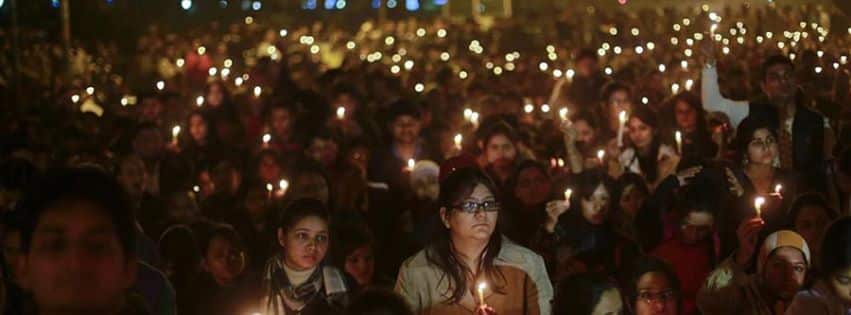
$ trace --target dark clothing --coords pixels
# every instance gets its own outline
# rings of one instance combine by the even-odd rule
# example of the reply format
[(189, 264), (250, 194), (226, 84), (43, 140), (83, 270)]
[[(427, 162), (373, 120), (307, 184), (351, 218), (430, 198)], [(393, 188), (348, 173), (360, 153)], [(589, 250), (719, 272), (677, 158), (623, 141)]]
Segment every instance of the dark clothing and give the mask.
[(577, 108), (596, 108), (601, 102), (601, 93), (603, 86), (609, 81), (600, 73), (598, 72), (589, 77), (575, 77), (573, 82), (568, 90), (568, 98), (577, 104)]
[[(808, 187), (812, 190), (823, 192), (827, 191), (823, 179), (826, 175), (825, 171), (824, 140), (824, 117), (799, 102), (796, 108), (791, 134), (792, 146), (792, 164), (790, 168), (800, 175), (797, 182), (799, 187)], [(781, 114), (776, 106), (760, 101), (755, 101), (750, 104), (749, 118), (757, 119), (769, 122), (781, 134), (784, 129), (784, 123), (781, 119)]]

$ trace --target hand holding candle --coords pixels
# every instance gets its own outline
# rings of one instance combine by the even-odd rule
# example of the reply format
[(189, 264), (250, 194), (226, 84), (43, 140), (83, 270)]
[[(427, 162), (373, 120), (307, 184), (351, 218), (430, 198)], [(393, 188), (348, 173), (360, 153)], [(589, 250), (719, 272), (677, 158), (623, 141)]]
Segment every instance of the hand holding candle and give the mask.
[(564, 121), (568, 120), (568, 115), (569, 111), (568, 108), (561, 108), (559, 111), (559, 115), (562, 121)]
[(604, 164), (605, 151), (603, 150), (598, 150), (597, 155), (597, 157), (599, 161), (601, 166), (605, 165)]
[(456, 134), (453, 140), (454, 140), (455, 148), (459, 151), (461, 151), (463, 147), (462, 146), (463, 138), (462, 134), (458, 133), (460, 134)]
[(781, 184), (777, 184), (774, 189), (774, 193), (772, 193), (772, 195), (778, 197), (779, 199), (783, 199), (783, 197), (781, 193), (782, 189), (783, 188)]

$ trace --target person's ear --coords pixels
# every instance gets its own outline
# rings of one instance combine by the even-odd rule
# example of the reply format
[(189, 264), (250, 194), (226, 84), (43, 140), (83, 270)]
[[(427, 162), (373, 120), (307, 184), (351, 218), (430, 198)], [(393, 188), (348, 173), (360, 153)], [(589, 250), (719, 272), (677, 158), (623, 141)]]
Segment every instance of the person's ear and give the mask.
[(480, 140), (477, 140), (477, 145), (480, 150), (480, 151), (484, 152), (484, 141)]
[(283, 249), (285, 247), (286, 241), (286, 233), (283, 228), (279, 228), (278, 230), (277, 228), (277, 236), (279, 247), (280, 245)]
[(442, 222), (444, 226), (448, 229), (450, 228), (449, 218), (449, 214), (446, 208), (445, 207), (441, 207), (440, 210), (440, 217)]

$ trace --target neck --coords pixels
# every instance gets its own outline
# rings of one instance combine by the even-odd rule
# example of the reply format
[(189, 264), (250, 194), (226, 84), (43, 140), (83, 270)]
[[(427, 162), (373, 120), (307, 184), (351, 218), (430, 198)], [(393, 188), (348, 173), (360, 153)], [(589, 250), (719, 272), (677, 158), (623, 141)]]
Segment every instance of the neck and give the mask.
[(748, 163), (746, 168), (746, 172), (752, 177), (756, 177), (767, 176), (773, 175), (774, 169), (771, 165), (766, 164)]
[(652, 146), (651, 144), (647, 144), (646, 146), (640, 147), (636, 145), (636, 150), (640, 155), (645, 156), (652, 152), (651, 151)]
[(414, 158), (414, 156), (416, 152), (416, 142), (408, 143), (396, 142), (395, 147), (400, 157), (406, 160), (412, 158)]
[(488, 243), (488, 240), (482, 240), (466, 238), (455, 238), (453, 237), (451, 241), (454, 248), (456, 257), (467, 265), (474, 274), (478, 273), (478, 268), (481, 262), (482, 255)]

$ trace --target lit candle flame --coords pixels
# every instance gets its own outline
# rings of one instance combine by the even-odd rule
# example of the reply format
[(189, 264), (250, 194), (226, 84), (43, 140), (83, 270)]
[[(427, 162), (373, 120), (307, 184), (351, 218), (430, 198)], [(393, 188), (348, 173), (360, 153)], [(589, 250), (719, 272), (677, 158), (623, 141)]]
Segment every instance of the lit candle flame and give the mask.
[(413, 158), (409, 159), (408, 159), (407, 163), (407, 167), (408, 171), (413, 171), (415, 166), (416, 162)]
[(562, 120), (562, 121), (566, 121), (568, 119), (568, 115), (569, 111), (568, 108), (561, 108), (559, 111), (559, 115)]
[(677, 152), (680, 154), (682, 154), (682, 134), (680, 131), (676, 131), (675, 134), (675, 139), (677, 147)]
[(564, 193), (565, 201), (569, 201), (571, 197), (573, 192), (572, 189), (569, 188), (564, 191)]
[(337, 118), (341, 120), (345, 118), (345, 114), (346, 110), (345, 107), (341, 106), (339, 106), (336, 111)]
[(271, 135), (267, 133), (263, 135), (262, 140), (264, 144), (264, 145), (268, 145), (268, 144), (271, 140)]
[(454, 138), (454, 143), (457, 149), (460, 150), (462, 149), (463, 135), (459, 133), (460, 134), (456, 134)]
[(262, 88), (259, 86), (255, 86), (253, 90), (253, 92), (255, 97), (260, 97), (260, 96), (262, 92)]
[(274, 187), (271, 183), (267, 183), (266, 186), (266, 188), (268, 192), (272, 192), (274, 188)]
[(761, 218), (762, 207), (765, 203), (765, 198), (761, 197), (756, 197), (754, 203), (755, 208), (757, 215), (757, 216)]
[(179, 125), (172, 127), (172, 132), (173, 138), (177, 138), (177, 137), (181, 131), (181, 127)]
[(598, 150), (597, 155), (598, 160), (600, 161), (601, 165), (604, 163), (605, 151), (603, 150)]

